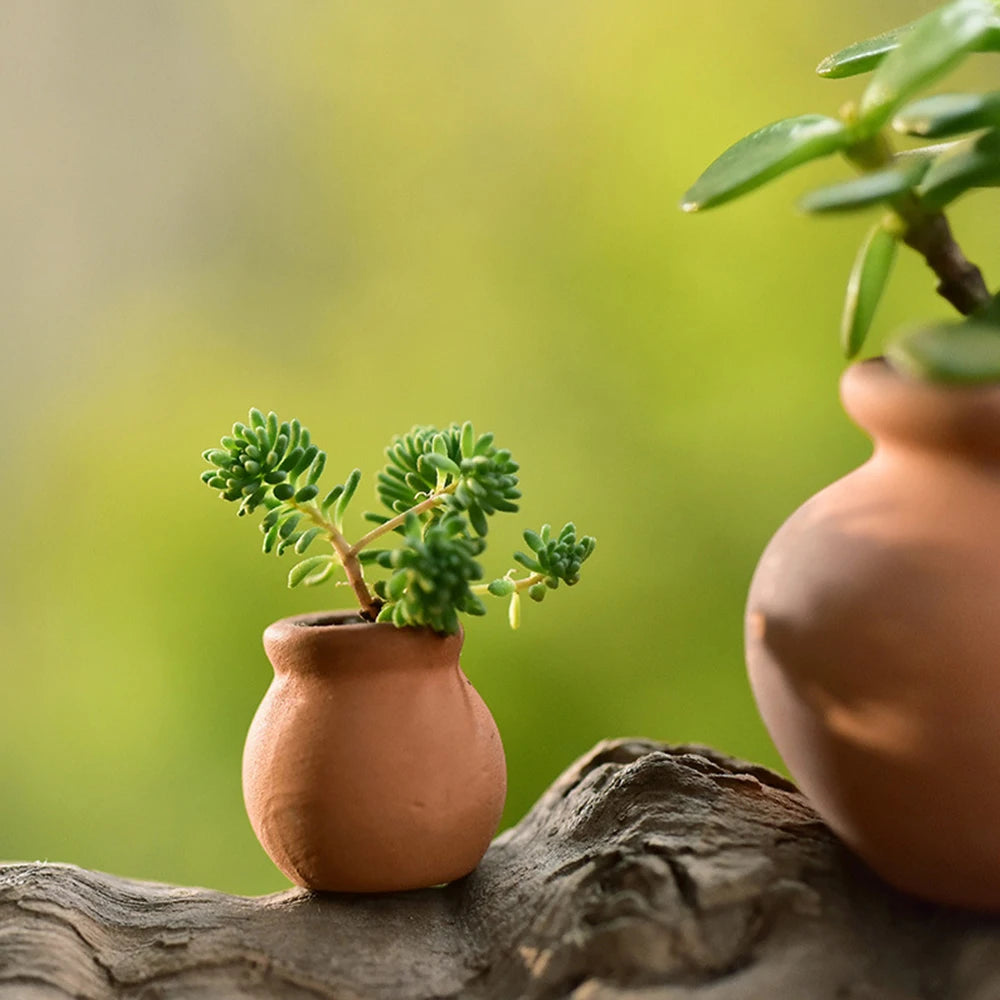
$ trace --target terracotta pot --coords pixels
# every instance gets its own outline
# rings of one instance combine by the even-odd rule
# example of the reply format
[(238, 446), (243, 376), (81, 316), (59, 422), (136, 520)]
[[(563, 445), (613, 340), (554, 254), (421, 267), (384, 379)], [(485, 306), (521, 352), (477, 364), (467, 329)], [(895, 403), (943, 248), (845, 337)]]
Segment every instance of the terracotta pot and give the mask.
[(877, 360), (850, 367), (841, 383), (846, 412), (875, 439), (875, 455), (864, 465), (812, 498), (783, 525), (762, 556), (750, 589), (746, 634), (749, 675), (760, 711), (789, 770), (832, 828), (891, 884), (931, 900), (983, 909), (1000, 908), (1000, 387), (946, 387), (911, 381)]
[(451, 881), (469, 873), (483, 856), (499, 823), (506, 791), (505, 763), (500, 737), (490, 712), (458, 666), (463, 635), (442, 637), (429, 630), (362, 623), (350, 612), (299, 616), (275, 622), (264, 632), (264, 645), (276, 675), (251, 724), (243, 758), (243, 789), (248, 814), (257, 837), (279, 869), (296, 884), (318, 890), (379, 892), (424, 887)]

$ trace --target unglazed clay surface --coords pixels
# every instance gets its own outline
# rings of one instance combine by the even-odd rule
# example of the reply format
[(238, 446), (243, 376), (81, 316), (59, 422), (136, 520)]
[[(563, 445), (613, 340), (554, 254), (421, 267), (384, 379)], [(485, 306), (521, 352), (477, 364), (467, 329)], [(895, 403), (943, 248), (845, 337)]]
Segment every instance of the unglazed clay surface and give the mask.
[(265, 648), (276, 675), (254, 718), (244, 751), (243, 780), (245, 804), (256, 835), (276, 865), (296, 884), (315, 889), (342, 891), (392, 891), (446, 883), (469, 873), (483, 856), (498, 826), (506, 793), (506, 772), (500, 736), (489, 711), (458, 665), (463, 635), (443, 637), (427, 630), (352, 622), (349, 614), (302, 615), (272, 624), (264, 634)]
[(751, 586), (745, 625), (749, 677), (763, 717), (793, 776), (836, 832), (886, 879), (901, 888), (939, 902), (1000, 911), (1000, 549), (1000, 387), (958, 388), (911, 382), (878, 360), (849, 368), (841, 382), (845, 409), (876, 441), (873, 458), (810, 500), (781, 527), (762, 557)]

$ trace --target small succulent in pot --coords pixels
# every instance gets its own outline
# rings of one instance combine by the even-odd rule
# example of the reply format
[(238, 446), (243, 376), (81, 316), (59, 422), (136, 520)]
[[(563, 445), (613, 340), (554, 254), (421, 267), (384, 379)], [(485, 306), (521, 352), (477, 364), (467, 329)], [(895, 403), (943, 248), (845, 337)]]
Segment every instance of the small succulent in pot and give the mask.
[[(459, 614), (485, 614), (484, 596), (508, 597), (510, 625), (518, 627), (522, 593), (539, 603), (550, 589), (577, 584), (581, 566), (594, 550), (595, 539), (579, 535), (571, 522), (555, 533), (549, 525), (523, 534), (530, 553), (516, 552), (513, 558), (527, 573), (509, 572), (485, 584), (479, 558), (484, 553), (490, 517), (518, 511), (518, 466), (508, 450), (496, 447), (492, 433), (477, 435), (470, 421), (445, 428), (417, 427), (395, 439), (386, 451), (388, 462), (376, 476), (376, 492), (387, 513), (364, 513), (374, 527), (352, 543), (344, 535), (342, 521), (362, 478), (359, 468), (329, 491), (319, 485), (327, 459), (298, 420), (281, 422), (275, 414), (252, 409), (247, 423), (236, 423), (218, 447), (203, 453), (210, 465), (201, 478), (225, 500), (238, 504), (241, 517), (262, 508), (263, 552), (306, 554), (314, 542), (325, 542), (333, 551), (307, 556), (292, 567), (287, 577), (290, 587), (319, 585), (342, 570), (357, 599), (362, 619), (402, 626), (426, 626), (443, 635), (459, 631)], [(377, 567), (388, 574), (369, 587), (364, 567)], [(394, 537), (400, 544), (387, 548), (384, 543)]]
[[(244, 800), (254, 832), (273, 861), (294, 883), (316, 890), (382, 892), (433, 886), (464, 876), (478, 864), (498, 826), (505, 799), (506, 773), (501, 739), (492, 714), (459, 667), (463, 636), (459, 614), (484, 614), (486, 597), (508, 599), (511, 626), (518, 626), (522, 594), (540, 602), (550, 589), (575, 585), (595, 543), (569, 523), (556, 533), (548, 525), (523, 533), (529, 551), (513, 554), (520, 568), (486, 583), (480, 562), (492, 516), (518, 511), (518, 466), (489, 434), (477, 435), (469, 422), (444, 428), (418, 427), (394, 440), (387, 450), (388, 462), (376, 477), (376, 492), (386, 512), (363, 515), (373, 526), (353, 543), (346, 538), (342, 522), (362, 478), (358, 468), (331, 489), (320, 485), (327, 459), (300, 422), (255, 410), (203, 456), (211, 464), (201, 478), (244, 516), (261, 510), (264, 553), (293, 551), (302, 557), (288, 572), (290, 587), (319, 585), (342, 571), (356, 598), (359, 611), (300, 615), (273, 623), (263, 635), (275, 676), (250, 726), (243, 757)], [(364, 570), (383, 574), (371, 586)], [(320, 542), (331, 551), (308, 554)]]
[(838, 115), (805, 114), (775, 122), (748, 135), (718, 157), (684, 196), (681, 207), (693, 213), (729, 202), (804, 163), (839, 152), (861, 176), (811, 192), (800, 201), (802, 210), (819, 216), (874, 209), (880, 214), (866, 233), (849, 278), (841, 325), (841, 345), (848, 359), (861, 351), (901, 243), (919, 252), (938, 279), (937, 290), (965, 319), (956, 323), (918, 326), (892, 338), (885, 349), (888, 362), (902, 372), (936, 382), (971, 383), (1000, 379), (1000, 303), (954, 239), (945, 211), (956, 199), (974, 190), (1000, 185), (1000, 92), (919, 94), (976, 52), (1000, 53), (1000, 8), (994, 0), (953, 0), (916, 21), (855, 44), (822, 60), (816, 71), (831, 80), (874, 71), (859, 100), (844, 103)]

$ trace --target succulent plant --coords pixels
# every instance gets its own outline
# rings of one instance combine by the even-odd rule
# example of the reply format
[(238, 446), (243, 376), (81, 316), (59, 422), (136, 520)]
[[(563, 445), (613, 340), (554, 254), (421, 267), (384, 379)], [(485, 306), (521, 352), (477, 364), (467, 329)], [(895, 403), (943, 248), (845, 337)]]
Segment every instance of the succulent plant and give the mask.
[[(595, 548), (592, 536), (577, 538), (574, 524), (568, 524), (553, 538), (550, 526), (523, 535), (534, 555), (517, 552), (513, 558), (529, 571), (519, 579), (513, 570), (495, 581), (479, 584), (484, 572), (476, 559), (485, 549), (489, 517), (518, 511), (518, 467), (507, 450), (496, 448), (492, 433), (477, 435), (470, 421), (445, 428), (418, 427), (394, 439), (386, 451), (388, 462), (376, 477), (376, 494), (389, 513), (364, 513), (375, 526), (353, 544), (343, 534), (344, 515), (359, 486), (362, 471), (356, 469), (324, 495), (319, 484), (327, 459), (298, 420), (283, 422), (274, 414), (251, 408), (247, 424), (237, 422), (219, 446), (202, 453), (209, 465), (201, 479), (225, 500), (237, 503), (240, 517), (262, 509), (263, 552), (280, 555), (290, 549), (303, 556), (316, 540), (325, 541), (333, 551), (306, 556), (290, 568), (289, 587), (318, 585), (343, 571), (357, 598), (362, 618), (405, 626), (425, 626), (446, 635), (459, 631), (458, 613), (480, 615), (487, 609), (480, 598), (487, 594), (510, 598), (510, 625), (518, 627), (522, 591), (540, 602), (546, 589), (578, 583), (580, 567)], [(373, 565), (390, 572), (369, 589), (363, 567)], [(390, 548), (372, 546), (395, 535), (400, 543)]]
[[(958, 198), (980, 188), (1000, 185), (1000, 92), (918, 95), (976, 52), (1000, 52), (1000, 5), (994, 0), (952, 0), (918, 20), (846, 48), (822, 60), (816, 72), (829, 79), (873, 72), (858, 101), (845, 103), (836, 117), (810, 113), (772, 123), (745, 137), (716, 159), (683, 197), (682, 209), (699, 211), (727, 203), (802, 164), (839, 152), (861, 175), (815, 191), (801, 199), (801, 209), (819, 215), (875, 209), (880, 214), (866, 233), (850, 274), (841, 325), (841, 345), (848, 358), (862, 349), (901, 242), (921, 254), (938, 279), (937, 291), (965, 317), (961, 322), (917, 327), (891, 339), (886, 351), (889, 362), (910, 374), (938, 381), (971, 382), (1000, 379), (1000, 303), (987, 286), (979, 269), (967, 259), (954, 238), (944, 210)], [(897, 149), (897, 137), (917, 144)]]

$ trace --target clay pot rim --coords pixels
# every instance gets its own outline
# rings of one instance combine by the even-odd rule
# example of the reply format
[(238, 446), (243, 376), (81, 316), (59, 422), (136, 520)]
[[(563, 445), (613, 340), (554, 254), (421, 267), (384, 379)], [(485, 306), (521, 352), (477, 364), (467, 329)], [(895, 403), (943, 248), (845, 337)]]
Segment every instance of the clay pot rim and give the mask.
[(342, 663), (345, 656), (368, 660), (372, 656), (413, 655), (430, 662), (443, 662), (450, 656), (457, 656), (464, 644), (464, 628), (455, 634), (440, 634), (427, 627), (398, 627), (388, 622), (373, 623), (360, 620), (356, 609), (310, 612), (279, 619), (264, 629), (263, 642), (269, 658), (277, 672), (287, 650), (308, 651), (319, 669), (326, 669), (322, 664), (334, 653)]
[(960, 382), (936, 381), (909, 373), (896, 367), (883, 354), (854, 361), (845, 368), (842, 374), (843, 379), (850, 371), (859, 376), (863, 372), (865, 378), (879, 379), (882, 391), (891, 391), (888, 387), (897, 387), (901, 390), (937, 396), (959, 398), (992, 395), (1000, 386), (1000, 377), (979, 382)]
[(840, 397), (845, 410), (852, 420), (878, 442), (901, 442), (954, 455), (962, 454), (995, 462), (1000, 455), (1000, 381), (974, 384), (932, 382), (899, 371), (882, 357), (852, 363), (843, 373), (840, 380)]
[[(355, 631), (371, 628), (380, 624), (384, 626), (388, 623), (377, 623), (364, 620), (361, 616), (359, 611), (352, 609), (339, 609), (302, 613), (277, 620), (272, 625), (282, 626), (305, 627), (319, 631), (333, 630), (342, 631), (346, 630)], [(396, 626), (389, 625), (390, 629)]]

